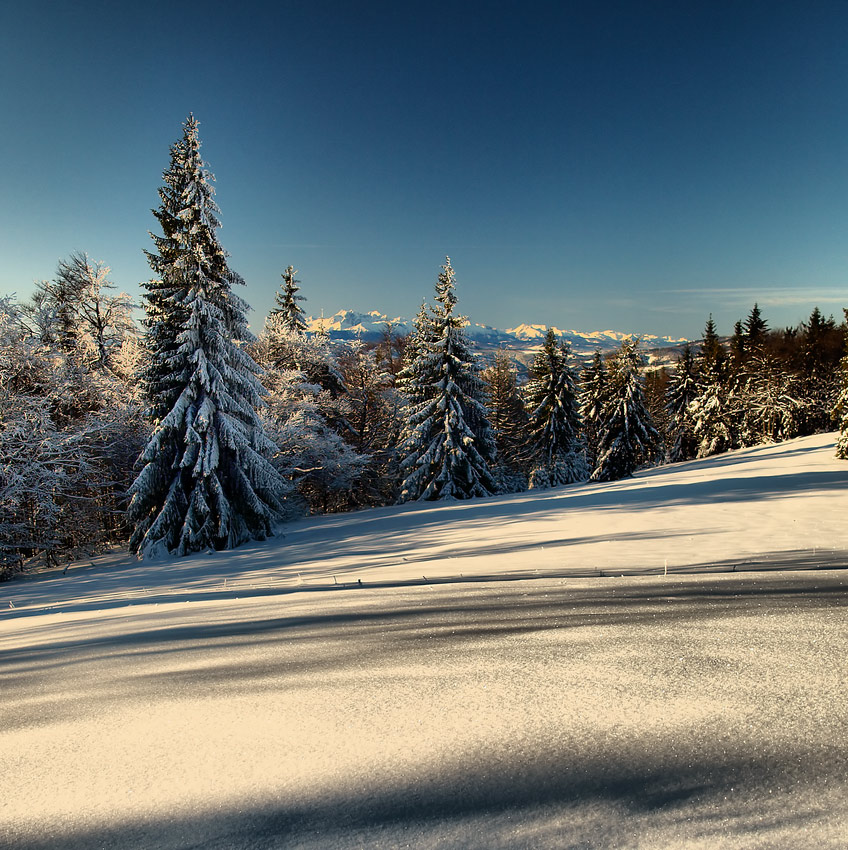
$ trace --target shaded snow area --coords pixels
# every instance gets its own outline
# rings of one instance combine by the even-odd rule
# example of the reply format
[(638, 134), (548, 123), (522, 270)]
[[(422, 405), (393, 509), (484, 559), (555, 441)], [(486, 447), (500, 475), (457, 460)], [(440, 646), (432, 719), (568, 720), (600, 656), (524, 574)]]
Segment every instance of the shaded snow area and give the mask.
[(0, 585), (0, 846), (15, 848), (599, 848), (841, 848), (848, 846), (848, 628), (845, 517), (848, 512), (848, 464), (834, 459), (832, 434), (639, 473), (634, 479), (458, 503), (420, 504), (305, 520), (284, 527), (278, 539), (233, 551), (144, 564), (116, 555)]

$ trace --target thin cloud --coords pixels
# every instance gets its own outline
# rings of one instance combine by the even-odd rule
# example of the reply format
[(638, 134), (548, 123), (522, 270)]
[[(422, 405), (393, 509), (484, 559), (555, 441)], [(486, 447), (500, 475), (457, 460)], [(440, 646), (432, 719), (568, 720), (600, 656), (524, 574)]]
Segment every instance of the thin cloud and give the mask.
[(664, 290), (664, 294), (669, 294), (700, 298), (729, 305), (734, 305), (756, 301), (759, 305), (776, 307), (806, 305), (828, 305), (848, 303), (848, 288), (820, 289), (806, 289), (798, 287), (771, 288), (765, 289), (754, 287), (707, 287), (705, 288), (683, 288)]

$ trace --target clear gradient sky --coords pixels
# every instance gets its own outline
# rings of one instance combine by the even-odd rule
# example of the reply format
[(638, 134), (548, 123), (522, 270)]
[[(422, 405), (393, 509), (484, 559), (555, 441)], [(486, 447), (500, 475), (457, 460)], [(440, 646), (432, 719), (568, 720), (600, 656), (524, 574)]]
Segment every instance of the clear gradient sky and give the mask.
[(431, 290), (446, 253), (454, 260), (461, 310), (477, 322), (503, 327), (525, 322), (697, 337), (711, 311), (722, 334), (757, 301), (772, 327), (798, 323), (816, 306), (838, 317), (848, 302), (848, 1), (748, 2), (382, 2), (120, 2), (29, 2), (0, 4), (0, 102), (4, 119), (0, 142), (0, 293), (30, 294), (34, 280), (52, 277), (59, 259), (78, 249), (112, 266), (114, 283), (135, 296), (150, 273), (144, 254), (169, 150), (190, 110), (199, 118), (204, 157), (214, 173), (223, 226), (219, 238), (245, 280), (254, 328), (261, 324), (288, 263), (299, 269), (308, 313), (328, 315), (342, 307), (411, 316)]

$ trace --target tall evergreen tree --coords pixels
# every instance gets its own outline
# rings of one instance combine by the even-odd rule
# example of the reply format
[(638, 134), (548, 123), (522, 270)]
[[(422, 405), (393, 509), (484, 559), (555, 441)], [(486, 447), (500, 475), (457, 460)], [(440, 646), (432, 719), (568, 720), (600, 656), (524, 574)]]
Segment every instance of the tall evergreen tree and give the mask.
[(604, 412), (604, 419), (599, 437), (599, 452), (595, 468), (591, 476), (593, 480), (608, 481), (630, 476), (642, 465), (654, 459), (659, 437), (645, 403), (642, 376), (643, 358), (638, 349), (639, 340), (631, 338), (623, 341), (612, 364), (608, 397)]
[(776, 357), (769, 352), (758, 348), (749, 360), (744, 379), (736, 388), (740, 415), (739, 440), (742, 446), (751, 446), (766, 442), (777, 442), (797, 436), (803, 419), (805, 406), (798, 377), (786, 370)]
[(705, 325), (704, 336), (700, 346), (699, 363), (701, 371), (717, 375), (723, 380), (727, 369), (727, 356), (724, 348), (718, 336), (711, 313)]
[(421, 357), (428, 354), (437, 341), (437, 334), (432, 311), (424, 299), (413, 321), (413, 329), (406, 341), (402, 364), (397, 377), (397, 386), (407, 399), (412, 407), (426, 399), (424, 395), (432, 389), (426, 382), (417, 381), (416, 376), (416, 365)]
[(306, 329), (305, 313), (297, 302), (305, 301), (304, 297), (298, 294), (300, 281), (295, 279), (297, 272), (290, 264), (281, 276), (283, 280), (281, 288), (275, 295), (276, 308), (271, 311), (271, 316), (280, 316), (283, 327), (295, 333), (303, 333)]
[(155, 276), (142, 284), (145, 315), (143, 320), (146, 363), (142, 381), (151, 419), (154, 425), (163, 419), (173, 407), (181, 391), (179, 377), (170, 364), (179, 347), (177, 338), (187, 318), (185, 302), (189, 286), (187, 266), (188, 248), (187, 222), (183, 220), (183, 211), (190, 207), (189, 195), (199, 190), (192, 184), (192, 169), (190, 164), (196, 155), (193, 150), (197, 136), (197, 123), (191, 115), (184, 127), (183, 136), (170, 146), (170, 166), (163, 173), (163, 186), (159, 187), (160, 206), (152, 211), (162, 231), (161, 235), (149, 232), (156, 250), (144, 252)]
[(589, 471), (586, 465), (584, 446), (581, 439), (581, 422), (578, 407), (576, 377), (567, 360), (569, 351), (566, 343), (558, 342), (553, 329), (548, 328), (542, 349), (534, 359), (526, 392), (529, 414), (528, 432), (531, 452), (537, 472), (532, 481), (533, 486), (556, 486), (587, 479)]
[(669, 379), (666, 400), (666, 407), (670, 420), (670, 428), (668, 454), (670, 462), (676, 462), (694, 458), (697, 452), (697, 443), (693, 430), (693, 423), (689, 408), (699, 392), (695, 357), (690, 345), (687, 343), (678, 359), (677, 367)]
[(424, 348), (411, 366), (411, 398), (420, 400), (411, 405), (409, 419), (401, 452), (401, 471), (404, 476), (401, 492), (401, 501), (416, 500), (463, 499), (494, 494), (498, 488), (491, 471), (496, 455), (495, 443), (484, 404), (485, 390), (463, 329), (467, 320), (453, 313), (457, 302), (451, 259), (447, 257), (436, 286), (436, 307), (433, 313), (431, 329), (434, 341)]
[(748, 352), (752, 353), (757, 350), (761, 349), (765, 342), (766, 335), (768, 331), (768, 326), (766, 321), (762, 317), (759, 306), (755, 303), (744, 324), (745, 336)]
[(594, 470), (598, 455), (598, 442), (605, 413), (609, 390), (609, 376), (601, 351), (595, 350), (590, 365), (582, 372), (580, 387), (580, 414), (582, 419), (589, 467)]
[(834, 368), (835, 364), (835, 341), (839, 336), (837, 328), (832, 316), (826, 320), (816, 306), (807, 322), (802, 326), (803, 336), (803, 346), (801, 356), (801, 371), (802, 389), (806, 405), (806, 414), (801, 433), (807, 434), (827, 429), (830, 423), (830, 413), (838, 391), (837, 382), (838, 368)]
[(163, 175), (162, 204), (156, 214), (165, 235), (152, 237), (159, 253), (148, 253), (152, 269), (161, 277), (147, 286), (148, 344), (153, 363), (148, 373), (148, 390), (156, 427), (141, 457), (142, 469), (130, 489), (129, 517), (134, 526), (129, 548), (147, 558), (168, 552), (182, 555), (199, 550), (232, 548), (249, 539), (265, 539), (282, 514), (288, 486), (269, 462), (274, 446), (265, 435), (257, 411), (264, 393), (257, 377), (259, 368), (240, 344), (251, 339), (246, 320), (247, 306), (230, 288), (242, 279), (230, 270), (216, 232), (219, 226), (210, 175), (201, 159), (197, 120), (188, 116), (181, 140), (171, 147), (171, 165)]

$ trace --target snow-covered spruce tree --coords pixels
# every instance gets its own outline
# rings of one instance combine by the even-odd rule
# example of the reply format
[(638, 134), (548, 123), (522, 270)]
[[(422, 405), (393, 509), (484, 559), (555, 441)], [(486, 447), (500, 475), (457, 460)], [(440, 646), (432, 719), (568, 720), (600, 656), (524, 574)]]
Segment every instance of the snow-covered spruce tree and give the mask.
[(548, 328), (541, 351), (536, 355), (530, 370), (530, 379), (526, 388), (529, 442), (533, 467), (530, 484), (533, 488), (551, 487), (586, 480), (589, 474), (581, 434), (581, 422), (578, 407), (576, 377), (568, 362), (568, 346), (558, 341), (552, 328)]
[(600, 351), (596, 350), (589, 366), (584, 369), (581, 377), (579, 397), (580, 405), (579, 409), (583, 425), (587, 454), (587, 461), (590, 469), (595, 469), (598, 453), (598, 441), (604, 419), (609, 390), (609, 376), (604, 359)]
[(425, 394), (432, 389), (429, 385), (417, 381), (415, 371), (417, 362), (421, 356), (428, 354), (438, 338), (434, 323), (432, 312), (424, 299), (413, 321), (413, 329), (406, 340), (402, 364), (397, 377), (396, 385), (407, 400), (409, 406), (413, 406), (425, 400)]
[(479, 375), (480, 367), (474, 360), (463, 330), (467, 319), (453, 314), (457, 300), (454, 290), (454, 273), (449, 257), (438, 277), (431, 329), (434, 341), (423, 348), (411, 367), (411, 398), (420, 400), (410, 406), (408, 422), (400, 452), (402, 481), (400, 500), (466, 499), (494, 494), (498, 487), (490, 469), (496, 460), (496, 448), (485, 406), (485, 390)]
[(705, 326), (704, 336), (696, 362), (698, 386), (698, 395), (690, 404), (688, 411), (697, 445), (696, 457), (701, 458), (731, 450), (735, 446), (737, 423), (735, 396), (732, 391), (730, 371), (726, 353), (718, 337), (711, 314)]
[(153, 269), (161, 278), (147, 286), (148, 348), (152, 361), (147, 387), (155, 429), (140, 459), (142, 469), (130, 489), (129, 517), (134, 527), (129, 548), (143, 556), (232, 548), (250, 539), (265, 539), (282, 514), (288, 485), (269, 461), (275, 447), (264, 433), (257, 411), (264, 393), (257, 377), (259, 368), (240, 344), (250, 339), (245, 316), (247, 305), (232, 292), (231, 285), (244, 282), (230, 269), (216, 233), (219, 226), (210, 175), (201, 159), (197, 120), (188, 116), (181, 140), (171, 147), (171, 165), (163, 176), (162, 205), (155, 215), (163, 227), (164, 237), (153, 237), (159, 252), (148, 254)]
[(744, 323), (745, 339), (746, 343), (745, 348), (746, 353), (749, 355), (762, 348), (765, 343), (768, 330), (768, 324), (762, 317), (760, 309), (757, 303), (755, 303)]
[(495, 438), (498, 463), (493, 471), (501, 492), (520, 492), (527, 489), (530, 460), (527, 436), (528, 416), (518, 388), (516, 367), (505, 351), (496, 351), (492, 365), (485, 369), (481, 375), (487, 389), (489, 418)]
[(306, 328), (306, 322), (304, 312), (297, 302), (305, 301), (304, 297), (298, 294), (300, 281), (295, 279), (297, 272), (290, 264), (281, 276), (283, 280), (280, 290), (275, 295), (276, 308), (270, 312), (272, 316), (279, 316), (283, 327), (294, 332), (304, 332)]
[(838, 385), (839, 365), (838, 345), (841, 335), (832, 316), (826, 320), (816, 306), (807, 322), (802, 325), (802, 344), (800, 368), (803, 395), (806, 405), (805, 420), (802, 425), (801, 434), (809, 434), (829, 429), (830, 417), (839, 389)]
[(669, 378), (666, 400), (666, 409), (670, 418), (668, 453), (669, 462), (676, 462), (694, 458), (697, 453), (697, 443), (693, 429), (693, 422), (690, 413), (690, 406), (699, 393), (696, 361), (691, 346), (687, 343), (679, 356), (675, 371)]
[[(151, 421), (156, 424), (172, 410), (182, 390), (180, 374), (170, 365), (179, 347), (177, 339), (188, 317), (185, 305), (189, 283), (189, 272), (185, 267), (189, 260), (188, 220), (183, 212), (190, 209), (189, 195), (203, 190), (193, 185), (192, 150), (192, 136), (197, 137), (196, 123), (191, 115), (184, 128), (183, 136), (170, 147), (170, 166), (163, 174), (163, 186), (159, 187), (160, 206), (152, 211), (162, 230), (162, 235), (149, 232), (156, 251), (144, 251), (155, 276), (142, 284), (145, 315), (142, 321), (145, 331), (143, 340), (146, 357), (142, 381)], [(176, 444), (172, 449), (172, 455), (178, 451)]]
[(734, 438), (735, 428), (732, 402), (727, 388), (714, 366), (700, 373), (699, 381), (700, 387), (698, 395), (689, 405), (688, 414), (692, 422), (692, 431), (697, 444), (696, 457), (702, 458), (728, 451), (734, 447)]
[(611, 365), (608, 396), (598, 442), (598, 458), (591, 478), (597, 481), (612, 481), (629, 476), (641, 466), (654, 459), (659, 438), (645, 403), (642, 379), (643, 358), (638, 349), (639, 339), (630, 338), (623, 341), (617, 354)]
[(805, 407), (799, 378), (790, 372), (768, 351), (757, 346), (747, 362), (746, 367), (735, 388), (736, 405), (739, 411), (739, 431), (738, 440), (741, 446), (752, 446), (767, 442), (778, 442), (797, 436), (804, 418)]
[(700, 348), (698, 362), (700, 371), (705, 374), (709, 373), (717, 375), (723, 380), (725, 376), (727, 361), (727, 356), (723, 346), (718, 336), (715, 324), (711, 313), (705, 325), (704, 336)]

